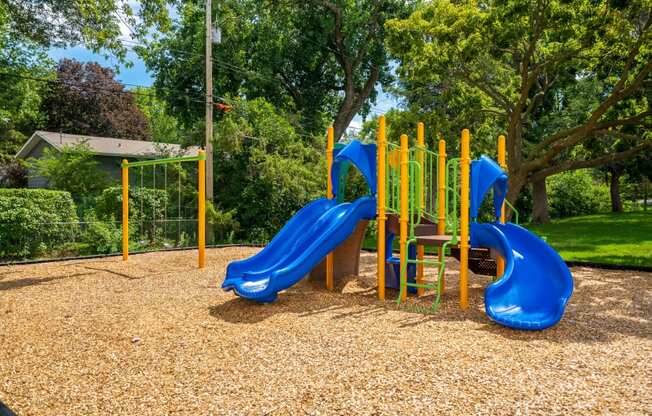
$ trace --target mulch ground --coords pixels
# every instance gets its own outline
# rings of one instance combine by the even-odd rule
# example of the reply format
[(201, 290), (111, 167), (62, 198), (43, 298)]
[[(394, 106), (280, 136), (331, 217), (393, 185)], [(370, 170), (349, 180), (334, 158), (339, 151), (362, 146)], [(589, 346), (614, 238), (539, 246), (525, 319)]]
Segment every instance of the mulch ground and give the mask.
[(126, 264), (115, 258), (0, 267), (0, 399), (20, 415), (55, 415), (356, 414), (447, 414), (514, 415), (596, 414), (639, 415), (652, 413), (652, 273), (573, 268), (576, 289), (561, 324), (542, 332), (517, 332), (489, 322), (483, 312), (482, 288), (489, 282), (486, 277), (471, 277), (470, 310), (458, 310), (456, 262), (449, 263), (448, 291), (437, 314), (425, 315), (398, 308), (394, 302), (377, 302), (375, 290), (375, 254), (363, 254), (361, 277), (340, 283), (333, 293), (307, 281), (282, 293), (274, 304), (256, 305), (218, 289), (227, 261), (252, 255), (257, 249), (229, 248), (208, 251), (208, 268), (196, 270), (196, 252), (174, 252), (133, 255)]

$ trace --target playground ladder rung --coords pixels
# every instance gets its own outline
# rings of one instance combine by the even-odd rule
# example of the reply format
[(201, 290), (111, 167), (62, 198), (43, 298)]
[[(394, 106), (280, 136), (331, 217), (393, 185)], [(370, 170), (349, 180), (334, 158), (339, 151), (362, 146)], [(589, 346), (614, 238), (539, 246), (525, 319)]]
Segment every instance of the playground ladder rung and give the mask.
[(411, 264), (421, 264), (437, 266), (441, 265), (441, 262), (436, 260), (422, 260), (414, 259), (410, 259), (406, 261)]
[(407, 281), (406, 286), (411, 287), (421, 288), (428, 289), (437, 289), (438, 287), (438, 283), (428, 284), (412, 283), (408, 282)]

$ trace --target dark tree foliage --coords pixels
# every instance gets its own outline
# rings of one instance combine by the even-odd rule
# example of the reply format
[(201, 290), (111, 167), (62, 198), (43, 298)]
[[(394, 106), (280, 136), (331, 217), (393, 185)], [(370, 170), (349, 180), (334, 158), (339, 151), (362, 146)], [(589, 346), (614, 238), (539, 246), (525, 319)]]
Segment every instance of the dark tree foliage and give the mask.
[(41, 109), (48, 117), (46, 130), (75, 134), (83, 134), (139, 140), (151, 140), (151, 134), (146, 117), (136, 104), (134, 95), (124, 89), (124, 85), (115, 79), (115, 74), (111, 69), (103, 67), (97, 63), (81, 63), (75, 60), (64, 59), (57, 65), (57, 78), (44, 98)]

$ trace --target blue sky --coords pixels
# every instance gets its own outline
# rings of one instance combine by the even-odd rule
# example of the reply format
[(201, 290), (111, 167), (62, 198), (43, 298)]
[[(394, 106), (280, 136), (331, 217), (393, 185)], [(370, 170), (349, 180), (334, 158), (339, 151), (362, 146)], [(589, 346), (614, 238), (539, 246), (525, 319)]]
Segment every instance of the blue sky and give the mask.
[[(94, 61), (109, 67), (118, 67), (117, 79), (131, 87), (136, 85), (151, 86), (153, 82), (153, 77), (147, 71), (144, 63), (135, 52), (129, 50), (127, 56), (128, 60), (132, 62), (133, 66), (128, 68), (124, 64), (120, 64), (116, 59), (111, 57), (107, 59), (103, 56), (92, 52), (82, 46), (67, 48), (53, 48), (49, 50), (49, 55), (53, 60), (58, 61), (63, 58), (73, 58), (82, 62)], [(380, 91), (380, 95), (372, 111), (375, 113), (383, 113), (392, 108), (397, 106), (397, 102), (395, 98), (389, 94)], [(362, 119), (358, 116), (355, 117), (350, 127), (360, 127)]]

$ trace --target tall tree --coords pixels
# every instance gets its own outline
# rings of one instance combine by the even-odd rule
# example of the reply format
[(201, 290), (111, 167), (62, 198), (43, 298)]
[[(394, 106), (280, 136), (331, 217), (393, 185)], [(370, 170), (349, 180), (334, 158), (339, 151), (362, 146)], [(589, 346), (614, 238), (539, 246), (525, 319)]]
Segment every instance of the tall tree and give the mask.
[[(400, 59), (399, 75), (424, 85), (434, 84), (452, 87), (463, 85), (487, 97), (477, 109), (493, 116), (506, 130), (510, 186), (507, 198), (513, 202), (525, 184), (536, 183), (539, 190), (545, 189), (545, 177), (564, 171), (597, 166), (628, 158), (652, 145), (646, 134), (638, 138), (636, 144), (625, 150), (587, 157), (581, 146), (589, 139), (609, 131), (612, 137), (622, 134), (626, 126), (649, 126), (652, 122), (652, 113), (647, 98), (640, 93), (652, 80), (651, 40), (652, 6), (649, 0), (625, 2), (583, 0), (570, 2), (558, 0), (506, 0), (485, 2), (436, 0), (412, 14), (408, 19), (391, 21), (387, 23), (389, 49)], [(581, 101), (571, 95), (579, 83), (590, 84), (596, 92)], [(546, 106), (552, 107), (560, 116), (553, 119), (546, 117)], [(636, 103), (621, 109), (618, 104), (628, 100)]]
[(103, 67), (97, 63), (88, 63), (84, 64), (74, 60), (64, 59), (57, 65), (57, 78), (53, 82), (43, 101), (41, 108), (47, 117), (46, 129), (59, 132), (105, 136), (138, 140), (150, 140), (151, 134), (147, 120), (136, 104), (133, 93), (125, 90), (124, 85), (115, 79), (115, 74), (111, 69)]
[[(390, 82), (389, 58), (384, 47), (384, 23), (388, 18), (406, 16), (411, 7), (400, 0), (327, 1), (311, 0), (309, 5), (297, 0), (270, 1), (226, 0), (214, 6), (215, 20), (222, 30), (223, 42), (213, 48), (215, 96), (231, 95), (252, 98), (261, 97), (290, 113), (307, 132), (321, 131), (330, 120), (335, 119), (336, 136), (340, 136), (356, 113), (363, 112), (376, 93), (376, 85)], [(187, 1), (180, 9), (180, 23), (174, 26), (169, 35), (140, 50), (148, 66), (156, 75), (155, 85), (160, 93), (183, 118), (186, 123), (202, 118), (204, 28), (202, 7)]]
[(95, 52), (106, 51), (122, 59), (126, 57), (127, 49), (121, 41), (122, 27), (127, 26), (136, 37), (144, 37), (153, 29), (160, 31), (166, 31), (171, 23), (167, 7), (171, 0), (142, 0), (133, 8), (134, 2), (126, 0), (3, 0), (0, 4), (0, 14), (6, 14), (10, 23), (7, 29), (14, 36), (24, 41), (28, 41), (45, 47), (56, 46), (63, 47), (82, 43)]

